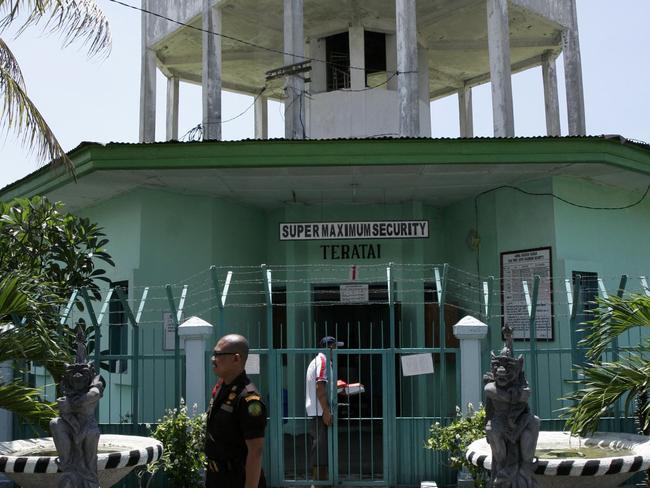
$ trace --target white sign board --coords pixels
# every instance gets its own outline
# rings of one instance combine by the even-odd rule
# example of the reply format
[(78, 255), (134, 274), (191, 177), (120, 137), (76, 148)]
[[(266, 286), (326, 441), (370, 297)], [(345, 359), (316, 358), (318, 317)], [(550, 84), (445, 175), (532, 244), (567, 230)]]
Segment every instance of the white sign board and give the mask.
[(428, 374), (433, 374), (434, 372), (433, 358), (431, 353), (423, 353), (425, 354), (402, 355), (401, 358), (402, 372), (403, 376), (412, 376)]
[(530, 340), (530, 321), (523, 282), (527, 282), (531, 302), (532, 300), (534, 277), (540, 276), (536, 313), (536, 339), (553, 340), (553, 321), (551, 247), (544, 248), (501, 253), (501, 266), (503, 313), (502, 325), (508, 325), (512, 330), (513, 339)]
[[(163, 318), (162, 316), (163, 326), (163, 350), (175, 350), (175, 334), (176, 328), (173, 320), (173, 316), (171, 312), (163, 312)], [(183, 343), (184, 342), (180, 341), (180, 349), (183, 349)]]
[(413, 239), (429, 237), (429, 223), (426, 219), (421, 221), (365, 221), (343, 222), (292, 222), (279, 224), (279, 237), (281, 241), (312, 240), (363, 239)]
[(340, 303), (367, 303), (369, 300), (369, 289), (368, 284), (345, 284), (340, 286)]
[(245, 366), (245, 370), (248, 375), (260, 375), (260, 354), (249, 354)]

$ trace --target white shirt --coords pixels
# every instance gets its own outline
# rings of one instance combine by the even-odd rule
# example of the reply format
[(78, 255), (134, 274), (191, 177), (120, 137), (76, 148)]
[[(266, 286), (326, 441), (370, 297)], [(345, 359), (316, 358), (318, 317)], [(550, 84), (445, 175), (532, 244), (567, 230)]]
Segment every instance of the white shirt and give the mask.
[(328, 362), (324, 353), (318, 353), (316, 357), (311, 361), (307, 369), (306, 376), (306, 397), (305, 404), (307, 416), (323, 416), (323, 411), (317, 397), (316, 386), (317, 382), (323, 382), (327, 383), (331, 366), (327, 367)]

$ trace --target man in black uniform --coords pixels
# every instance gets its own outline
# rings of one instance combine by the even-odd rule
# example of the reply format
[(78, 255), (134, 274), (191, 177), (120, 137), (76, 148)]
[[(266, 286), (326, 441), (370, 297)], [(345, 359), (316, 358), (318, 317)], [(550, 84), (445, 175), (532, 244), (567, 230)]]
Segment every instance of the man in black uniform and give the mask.
[(206, 488), (265, 488), (266, 484), (262, 470), (262, 457), (267, 411), (259, 393), (247, 376), (244, 369), (248, 355), (249, 347), (246, 338), (240, 335), (232, 334), (223, 337), (217, 342), (212, 355), (213, 370), (219, 379), (212, 393), (212, 399), (208, 410), (205, 452), (207, 457)]

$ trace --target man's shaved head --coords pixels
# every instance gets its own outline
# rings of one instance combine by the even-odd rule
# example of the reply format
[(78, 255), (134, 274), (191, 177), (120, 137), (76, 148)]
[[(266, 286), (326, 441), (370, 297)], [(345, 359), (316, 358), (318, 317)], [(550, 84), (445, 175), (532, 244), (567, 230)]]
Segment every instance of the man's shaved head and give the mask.
[(217, 344), (221, 343), (224, 352), (231, 352), (238, 353), (241, 358), (244, 366), (247, 360), (249, 351), (249, 344), (247, 340), (244, 336), (237, 334), (228, 334), (220, 339)]

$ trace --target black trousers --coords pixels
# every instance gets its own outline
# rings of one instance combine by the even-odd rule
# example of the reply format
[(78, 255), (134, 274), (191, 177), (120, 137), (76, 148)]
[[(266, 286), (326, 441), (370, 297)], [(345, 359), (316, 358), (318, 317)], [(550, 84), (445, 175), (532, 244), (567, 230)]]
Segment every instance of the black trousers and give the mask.
[[(214, 472), (207, 468), (206, 473), (206, 479), (205, 488), (244, 488), (245, 484), (245, 471), (241, 469), (226, 471)], [(262, 470), (259, 483), (257, 488), (266, 488), (266, 482), (263, 469)]]

